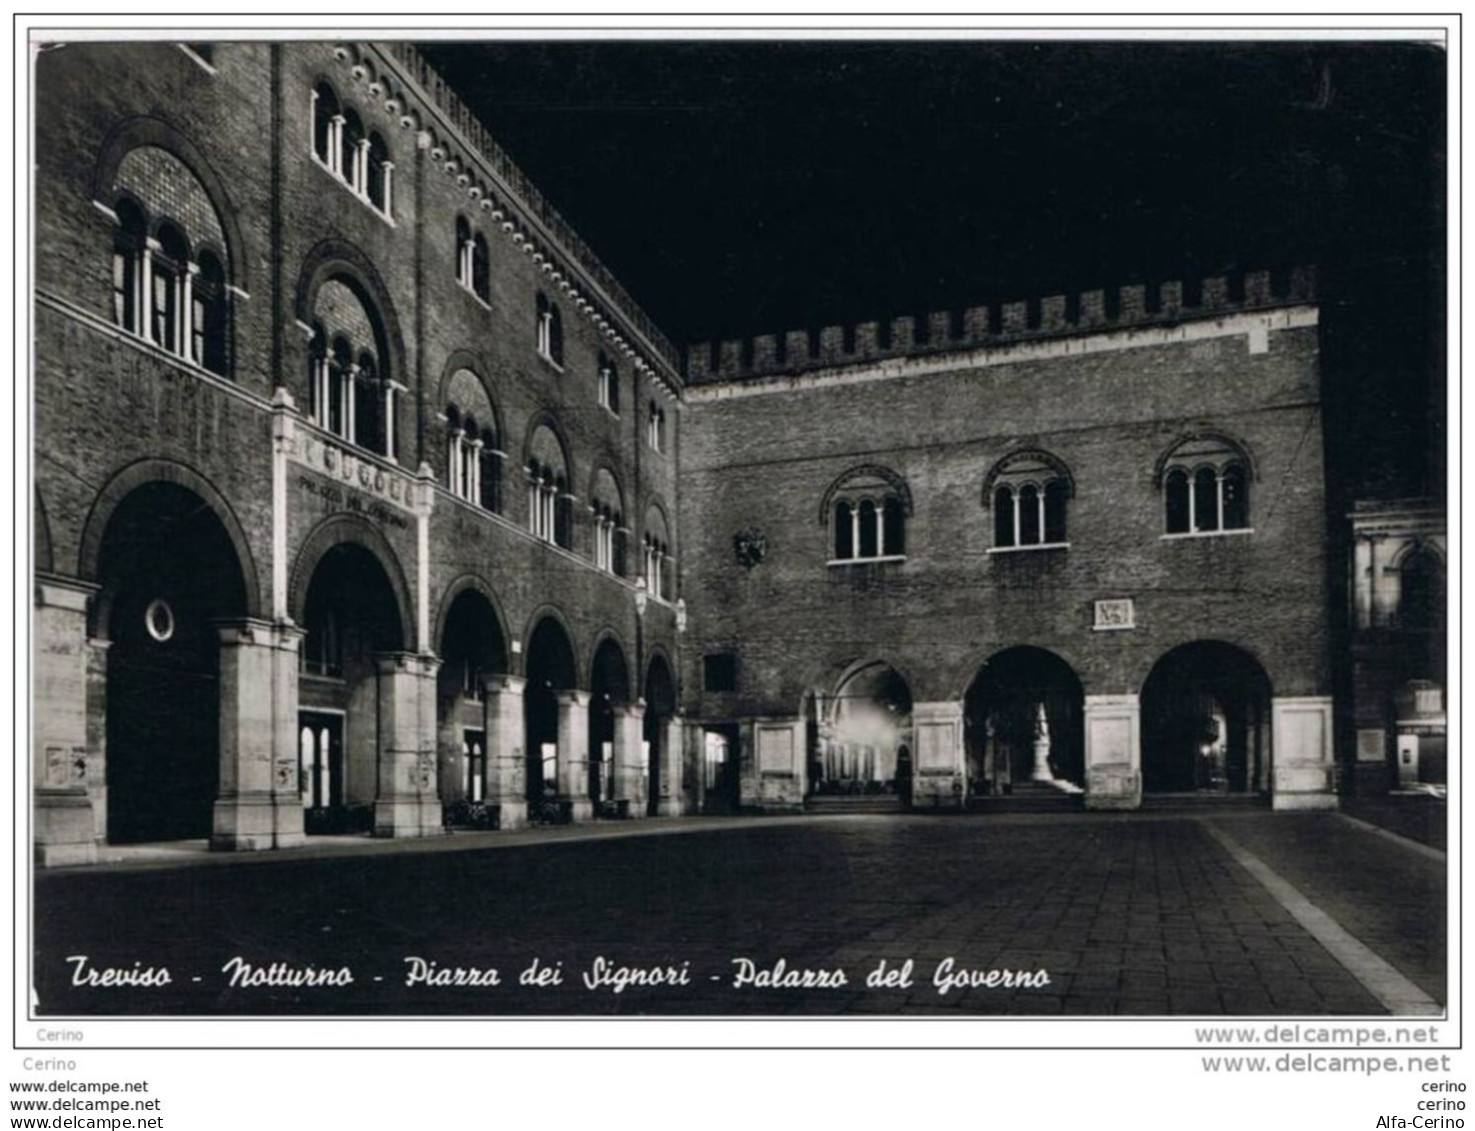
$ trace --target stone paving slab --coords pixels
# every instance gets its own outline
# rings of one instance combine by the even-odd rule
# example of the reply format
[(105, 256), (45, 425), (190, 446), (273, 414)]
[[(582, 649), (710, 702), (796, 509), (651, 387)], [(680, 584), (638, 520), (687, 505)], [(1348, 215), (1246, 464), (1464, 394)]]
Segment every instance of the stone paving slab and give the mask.
[(1227, 816), (1212, 818), (1214, 824), (1263, 861), (1354, 936), (1436, 1000), (1445, 1002), (1448, 960), (1447, 919), (1447, 869), (1442, 861), (1342, 820), (1334, 813), (1274, 814), (1270, 820)]
[[(578, 838), (471, 849), (260, 861), (244, 868), (106, 868), (42, 874), (36, 883), (36, 982), (46, 1013), (693, 1014), (883, 1013), (1136, 1015), (1380, 1013), (1378, 1003), (1191, 817), (1155, 814), (1066, 814), (945, 818), (903, 816), (706, 824), (700, 834)], [(1317, 835), (1276, 813), (1233, 818), (1233, 835), (1253, 849), (1261, 828), (1287, 880), (1332, 866)], [(353, 968), (352, 988), (230, 987), (218, 971), (235, 954), (254, 962)], [(98, 966), (167, 961), (176, 979), (168, 988), (75, 988), (64, 956), (81, 953)], [(577, 979), (598, 957), (630, 966), (687, 965), (690, 985), (590, 992)], [(850, 983), (837, 989), (732, 989), (733, 960), (746, 956), (759, 968), (845, 969)], [(1355, 883), (1318, 887), (1371, 936), (1415, 946), (1408, 921), (1384, 922), (1381, 881), (1361, 893)], [(505, 982), (496, 988), (404, 986), (405, 956), (420, 956), (443, 967), (498, 968)], [(1025, 988), (960, 986), (938, 994), (933, 970), (949, 957), (957, 970), (1045, 971), (1049, 984)], [(519, 987), (516, 976), (537, 955), (547, 967), (562, 961), (566, 984), (545, 990)], [(910, 988), (866, 989), (862, 979), (884, 958), (892, 968), (913, 959)], [(1405, 864), (1395, 858), (1367, 871), (1391, 879)]]

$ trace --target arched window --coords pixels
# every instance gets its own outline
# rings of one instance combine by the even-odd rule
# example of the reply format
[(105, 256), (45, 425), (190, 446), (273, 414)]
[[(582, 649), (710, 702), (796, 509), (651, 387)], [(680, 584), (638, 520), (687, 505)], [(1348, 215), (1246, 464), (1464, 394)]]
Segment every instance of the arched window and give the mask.
[(527, 462), (529, 531), (536, 537), (566, 549), (573, 548), (573, 505), (575, 500), (570, 490), (566, 461), (562, 445), (551, 425), (540, 425), (530, 439)]
[(1216, 435), (1201, 435), (1182, 441), (1160, 461), (1159, 474), (1164, 493), (1165, 529), (1168, 535), (1207, 534), (1250, 530), (1249, 497), (1250, 467), (1248, 458), (1238, 445), (1224, 437)]
[(388, 146), (379, 133), (367, 131), (358, 112), (342, 104), (327, 83), (319, 82), (311, 92), (312, 134), (312, 151), (315, 159), (344, 183), (361, 199), (386, 217), (392, 217), (393, 164)]
[(192, 303), (185, 300), (190, 278), (188, 242), (178, 228), (166, 222), (160, 225), (155, 241), (151, 246), (151, 310), (150, 337), (159, 346), (171, 352), (183, 354), (191, 334), (186, 333), (185, 313), (192, 308)]
[(455, 222), (455, 240), (457, 252), (457, 281), (464, 287), (470, 289), (472, 285), (472, 269), (473, 247), (470, 225), (464, 217), (458, 216)]
[(619, 385), (618, 372), (614, 364), (601, 352), (598, 358), (598, 387), (597, 394), (599, 404), (617, 416), (619, 412)]
[(143, 334), (140, 314), (142, 307), (142, 293), (145, 282), (142, 276), (143, 255), (146, 242), (146, 223), (142, 210), (129, 199), (118, 200), (116, 211), (118, 224), (114, 231), (112, 279), (113, 283), (113, 312), (115, 324), (131, 333)]
[(342, 164), (339, 171), (352, 190), (361, 195), (367, 195), (368, 140), (357, 111), (346, 109), (343, 116), (342, 137)]
[(495, 435), (489, 427), (483, 427), (480, 434), (479, 461), (479, 502), (484, 509), (495, 512), (501, 512), (501, 462), (502, 454), (498, 449)]
[(325, 281), (316, 297), (309, 380), (313, 422), (342, 439), (394, 460), (396, 454), (396, 402), (402, 387), (395, 384), (387, 368), (376, 323), (356, 286), (340, 276)]
[(1444, 566), (1437, 553), (1423, 546), (1418, 546), (1405, 556), (1399, 568), (1400, 588), (1397, 621), (1399, 628), (1416, 631), (1442, 631), (1445, 625), (1446, 613), (1446, 591)]
[(666, 420), (665, 411), (655, 400), (651, 400), (649, 406), (647, 435), (648, 445), (655, 451), (662, 452), (666, 451)]
[(595, 564), (599, 569), (620, 576), (625, 573), (624, 550), (625, 532), (623, 524), (621, 496), (618, 486), (608, 469), (601, 469), (596, 475), (592, 488), (592, 499), (590, 509), (595, 525)]
[(377, 132), (370, 134), (368, 151), (367, 194), (370, 203), (385, 216), (392, 216), (392, 176), (393, 166), (388, 148), (382, 137)]
[(496, 418), (489, 391), (479, 376), (470, 369), (460, 368), (453, 373), (447, 387), (448, 400), (443, 417), (447, 431), (447, 485), (452, 493), (489, 511), (501, 513), (504, 452), (499, 448)]
[(855, 557), (855, 525), (852, 505), (847, 499), (837, 502), (834, 527), (835, 543), (834, 559), (839, 560), (848, 560)]
[(561, 316), (557, 305), (549, 301), (543, 293), (539, 292), (536, 298), (537, 330), (537, 352), (545, 359), (561, 367), (563, 363), (563, 336)]
[(905, 522), (910, 510), (910, 493), (901, 477), (885, 468), (861, 467), (847, 473), (827, 491), (823, 508), (824, 518), (831, 526), (832, 564), (854, 561), (898, 559), (905, 555)]
[(226, 371), (226, 326), (227, 296), (224, 271), (219, 259), (212, 252), (202, 251), (199, 257), (199, 271), (193, 283), (192, 341), (191, 349), (194, 360), (205, 368), (223, 375)]
[(112, 317), (119, 327), (194, 365), (227, 376), (231, 289), (225, 232), (211, 197), (192, 169), (171, 151), (156, 146), (142, 145), (128, 151), (116, 167), (113, 198), (116, 221), (111, 250)]
[(478, 232), (472, 239), (472, 262), (471, 285), (473, 291), (484, 303), (489, 299), (489, 263), (488, 248), (485, 238)]
[(1067, 502), (1073, 494), (1073, 482), (1063, 462), (1046, 451), (1028, 450), (1010, 454), (996, 464), (985, 480), (984, 502), (993, 508), (994, 550), (1062, 547), (1067, 545)]
[(649, 597), (659, 601), (669, 602), (675, 599), (674, 572), (674, 559), (671, 553), (669, 531), (665, 515), (659, 506), (652, 505), (647, 510), (643, 535), (643, 575)]
[(319, 83), (312, 91), (313, 149), (314, 156), (323, 164), (336, 173), (341, 173), (339, 141), (341, 134), (342, 116), (336, 95), (326, 83)]
[(377, 452), (385, 453), (384, 417), (385, 411), (385, 396), (383, 386), (378, 374), (378, 367), (372, 354), (365, 351), (359, 353), (356, 369), (353, 374), (355, 403), (353, 414), (356, 443)]

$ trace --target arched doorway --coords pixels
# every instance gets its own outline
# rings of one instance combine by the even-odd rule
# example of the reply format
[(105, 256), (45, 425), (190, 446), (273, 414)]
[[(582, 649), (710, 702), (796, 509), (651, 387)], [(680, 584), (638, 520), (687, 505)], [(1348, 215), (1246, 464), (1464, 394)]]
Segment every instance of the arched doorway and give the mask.
[(1261, 665), (1245, 650), (1222, 642), (1202, 641), (1176, 647), (1157, 660), (1141, 693), (1143, 790), (1152, 792), (1252, 793), (1270, 789), (1271, 685)]
[(524, 709), (526, 753), (526, 794), (531, 822), (562, 820), (565, 815), (561, 801), (572, 801), (561, 797), (559, 760), (577, 757), (578, 751), (560, 749), (560, 696), (576, 687), (576, 666), (573, 647), (563, 626), (553, 616), (544, 616), (536, 626), (527, 646)]
[(1037, 647), (1018, 646), (997, 653), (981, 667), (965, 695), (964, 736), (970, 792), (977, 794), (1009, 794), (1025, 782), (1035, 782), (1068, 792), (1079, 792), (1084, 783), (1083, 687), (1069, 664), (1053, 653)]
[(904, 678), (886, 663), (872, 662), (853, 670), (843, 678), (832, 697), (815, 696), (815, 725), (810, 743), (808, 785), (811, 796), (896, 796), (909, 801), (911, 783), (912, 697)]
[(213, 806), (219, 790), (220, 722), (218, 620), (245, 616), (247, 604), (243, 571), (225, 526), (206, 502), (187, 488), (164, 481), (139, 486), (123, 498), (107, 522), (100, 545), (98, 631), (110, 640), (106, 685), (107, 835), (112, 843), (204, 837), (211, 835)]
[(448, 825), (485, 827), (493, 823), (487, 804), (489, 796), (489, 765), (494, 753), (489, 749), (485, 685), (488, 678), (506, 673), (507, 650), (500, 622), (489, 599), (474, 587), (459, 592), (446, 612), (441, 637), (441, 666), (437, 674), (437, 705), (440, 793)]
[[(648, 815), (658, 815), (664, 801), (667, 812), (674, 812), (680, 800), (676, 795), (681, 779), (670, 771), (680, 769), (674, 764), (668, 767), (667, 762), (676, 755), (667, 749), (668, 725), (674, 715), (676, 707), (675, 684), (665, 658), (656, 654), (648, 665), (645, 686), (646, 709), (643, 722), (643, 734), (649, 778)], [(668, 782), (669, 792), (663, 796), (662, 782)]]
[(349, 541), (333, 545), (319, 557), (307, 587), (303, 613), (304, 638), (299, 651), (299, 778), (307, 834), (368, 831), (373, 825), (373, 806), (379, 794), (378, 655), (404, 649), (404, 635), (395, 590), (379, 559), (363, 545)]
[(596, 650), (591, 667), (591, 694), (588, 725), (589, 729), (588, 794), (597, 815), (612, 813), (621, 794), (615, 757), (620, 714), (628, 707), (630, 682), (624, 652), (615, 639), (605, 639)]

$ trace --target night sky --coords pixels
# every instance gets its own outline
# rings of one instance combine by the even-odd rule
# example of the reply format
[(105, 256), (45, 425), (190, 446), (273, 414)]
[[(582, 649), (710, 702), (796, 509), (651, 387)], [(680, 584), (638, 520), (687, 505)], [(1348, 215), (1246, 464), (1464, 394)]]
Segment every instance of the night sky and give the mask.
[(676, 344), (878, 318), (1075, 290), (1309, 261), (1322, 272), (1324, 386), (1333, 508), (1354, 498), (1442, 491), (1444, 434), (1445, 54), (1431, 46), (1386, 43), (1200, 44), (836, 42), (584, 42), (427, 45), (426, 52), (498, 139)]

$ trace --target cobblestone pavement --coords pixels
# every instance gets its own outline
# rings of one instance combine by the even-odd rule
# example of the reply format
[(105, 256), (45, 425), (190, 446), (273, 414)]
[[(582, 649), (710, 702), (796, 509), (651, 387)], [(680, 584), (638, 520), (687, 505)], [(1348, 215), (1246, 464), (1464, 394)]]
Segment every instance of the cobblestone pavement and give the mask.
[[(1444, 1001), (1444, 864), (1330, 814), (1261, 814), (1078, 814), (969, 817), (861, 816), (704, 825), (686, 821), (678, 835), (528, 840), (497, 847), (251, 862), (249, 867), (104, 868), (40, 875), (35, 894), (35, 982), (42, 1013), (678, 1014), (888, 1013), (1141, 1015), (1386, 1013), (1380, 1003), (1207, 831), (1206, 820), (1254, 854), (1436, 1000)], [(349, 986), (232, 985), (224, 968), (235, 955), (262, 972), (276, 964), (353, 972)], [(685, 969), (688, 984), (589, 990), (580, 976), (601, 958), (618, 966)], [(742, 958), (759, 970), (844, 970), (848, 984), (827, 988), (733, 987)], [(933, 975), (948, 958), (956, 971), (1045, 971), (1048, 984), (938, 989)], [(412, 956), (445, 970), (497, 968), (499, 986), (404, 985)], [(79, 954), (89, 969), (169, 967), (169, 985), (76, 986)], [(911, 987), (866, 988), (865, 978), (883, 959), (895, 971), (911, 960)], [(533, 958), (563, 974), (562, 984), (533, 988), (518, 983)]]

